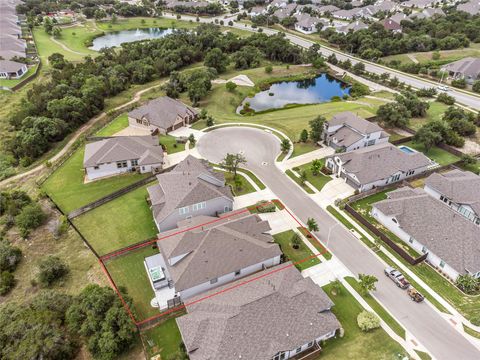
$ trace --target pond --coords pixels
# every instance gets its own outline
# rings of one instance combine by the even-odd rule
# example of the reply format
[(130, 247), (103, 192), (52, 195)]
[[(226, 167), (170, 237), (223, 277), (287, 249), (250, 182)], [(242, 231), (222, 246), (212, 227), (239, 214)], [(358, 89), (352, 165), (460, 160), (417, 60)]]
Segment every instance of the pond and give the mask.
[(250, 108), (256, 111), (261, 111), (271, 109), (283, 108), (287, 105), (296, 104), (311, 104), (327, 102), (335, 96), (341, 97), (346, 94), (348, 95), (350, 91), (350, 87), (345, 83), (336, 79), (328, 74), (322, 74), (314, 78), (297, 81), (286, 81), (273, 84), (268, 90), (257, 93), (254, 97), (245, 99), (242, 104), (250, 102)]
[(119, 46), (123, 43), (151, 39), (155, 39), (163, 37), (169, 34), (173, 31), (172, 29), (152, 28), (146, 28), (144, 29), (136, 29), (113, 32), (109, 32), (102, 36), (98, 37), (93, 40), (93, 45), (89, 48), (96, 51), (98, 51), (103, 48), (107, 47), (115, 47)]

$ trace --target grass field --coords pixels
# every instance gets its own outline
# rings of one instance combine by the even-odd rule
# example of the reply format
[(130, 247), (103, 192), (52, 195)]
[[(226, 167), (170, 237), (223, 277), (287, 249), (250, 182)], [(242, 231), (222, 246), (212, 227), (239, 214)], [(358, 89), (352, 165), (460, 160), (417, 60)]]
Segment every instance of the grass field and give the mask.
[(104, 254), (153, 237), (158, 233), (151, 211), (146, 201), (147, 192), (146, 189), (150, 184), (143, 187), (139, 188), (82, 215), (73, 220), (75, 224), (90, 243), (100, 255)]
[(133, 183), (149, 175), (147, 174), (130, 174), (120, 175), (84, 184), (84, 171), (83, 166), (84, 148), (81, 147), (58, 169), (46, 180), (42, 187), (52, 199), (63, 211), (67, 213)]
[(340, 293), (335, 296), (331, 294), (331, 285), (326, 285), (323, 288), (334, 303), (332, 310), (341, 324), (345, 334), (343, 338), (337, 338), (327, 341), (322, 347), (322, 353), (318, 360), (354, 359), (358, 360), (377, 359), (387, 360), (400, 359), (407, 355), (406, 351), (399, 344), (389, 337), (383, 329), (379, 328), (369, 332), (362, 332), (359, 328), (356, 321), (358, 314), (364, 310), (351, 294), (342, 285)]
[[(305, 171), (305, 172), (307, 176), (307, 181), (312, 185), (319, 191), (323, 190), (322, 189), (326, 184), (327, 183), (333, 179), (329, 176), (327, 176), (320, 172), (316, 175), (313, 174), (311, 168), (312, 162), (305, 164), (298, 167), (299, 171), (300, 172)], [(322, 168), (324, 164), (324, 159), (321, 159), (322, 163)]]
[(291, 241), (295, 233), (294, 231), (290, 230), (284, 232), (274, 235), (275, 242), (278, 243), (281, 249), (284, 254), (290, 261), (294, 262), (303, 261), (295, 265), (300, 271), (315, 265), (320, 264), (320, 260), (316, 257), (310, 258), (309, 260), (301, 261), (314, 255), (301, 239), (298, 249), (294, 249), (292, 245)]
[(123, 113), (118, 116), (95, 134), (97, 136), (111, 136), (124, 129), (129, 125), (128, 121), (128, 117), (127, 113)]
[[(168, 359), (179, 351), (182, 341), (181, 335), (175, 320), (175, 318), (171, 318), (156, 326), (142, 333), (142, 336), (145, 341), (147, 353), (150, 357), (159, 354), (161, 359)], [(153, 346), (149, 346), (149, 342), (153, 343)]]
[(441, 165), (446, 165), (454, 163), (460, 160), (460, 158), (438, 147), (434, 146), (427, 152), (422, 144), (419, 144), (412, 141), (403, 144), (401, 145), (407, 146), (420, 152), (422, 152), (428, 157), (436, 162)]
[(91, 55), (93, 56), (98, 55), (98, 52), (90, 49), (87, 46), (92, 39), (97, 36), (103, 33), (97, 29), (93, 21), (86, 21), (78, 26), (63, 28), (60, 37), (56, 40), (60, 42), (66, 46), (66, 47), (74, 52), (76, 52), (86, 55), (84, 56)]
[(45, 70), (49, 68), (48, 57), (54, 53), (59, 53), (64, 55), (65, 59), (73, 62), (77, 62), (82, 61), (85, 55), (83, 54), (77, 54), (66, 50), (51, 40), (50, 35), (46, 33), (43, 27), (35, 27), (32, 31), (35, 42), (39, 56), (43, 64), (43, 69)]
[(147, 247), (129, 252), (126, 254), (107, 261), (106, 266), (117, 287), (121, 286), (126, 288), (128, 295), (132, 298), (133, 304), (131, 308), (137, 321), (146, 319), (159, 313), (159, 310), (150, 306), (150, 302), (155, 296), (150, 284), (143, 261), (145, 257), (158, 254), (158, 249), (147, 246)]

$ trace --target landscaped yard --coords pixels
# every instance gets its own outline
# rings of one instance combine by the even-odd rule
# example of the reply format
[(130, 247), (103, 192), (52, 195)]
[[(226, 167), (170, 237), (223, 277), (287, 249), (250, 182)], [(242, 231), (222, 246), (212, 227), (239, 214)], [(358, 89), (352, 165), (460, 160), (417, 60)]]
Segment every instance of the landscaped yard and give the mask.
[(230, 185), (230, 186), (234, 195), (235, 196), (239, 196), (254, 192), (256, 191), (255, 189), (246, 178), (239, 173), (238, 175), (237, 173), (237, 178), (238, 178), (240, 182), (238, 187), (234, 179), (233, 173), (224, 172), (226, 184)]
[(460, 158), (438, 147), (434, 146), (427, 152), (422, 144), (416, 143), (412, 141), (402, 144), (403, 146), (407, 146), (420, 152), (422, 152), (428, 157), (442, 166), (454, 163), (460, 160)]
[(131, 308), (137, 321), (141, 321), (157, 314), (159, 314), (159, 310), (150, 306), (150, 302), (155, 296), (149, 281), (144, 264), (144, 258), (153, 255), (158, 254), (158, 248), (153, 249), (151, 245), (143, 248), (132, 251), (120, 256), (107, 261), (106, 266), (117, 287), (125, 287), (129, 296), (132, 298), (133, 303)]
[(168, 154), (176, 153), (177, 152), (184, 151), (185, 149), (185, 144), (179, 143), (177, 143), (177, 139), (173, 136), (166, 134), (168, 135), (159, 135), (159, 143), (165, 147)]
[[(146, 350), (150, 358), (160, 353), (160, 359), (168, 359), (176, 353), (180, 351), (182, 340), (175, 318), (171, 318), (156, 326), (142, 333), (142, 338), (144, 339)], [(151, 347), (149, 343), (154, 344)]]
[[(298, 167), (298, 171), (295, 169), (298, 173), (305, 171), (307, 177), (307, 181), (312, 185), (320, 192), (325, 185), (325, 184), (332, 180), (333, 179), (329, 176), (325, 175), (321, 172), (320, 172), (316, 175), (314, 175), (311, 168), (312, 164), (312, 162), (305, 164)], [(320, 159), (322, 163), (322, 168), (324, 165), (325, 159)]]
[[(294, 230), (290, 230), (274, 235), (275, 242), (278, 243), (282, 251), (287, 258), (294, 263), (298, 263), (295, 266), (301, 271), (305, 269), (315, 265), (320, 264), (318, 257), (312, 257), (315, 255), (310, 250), (305, 244), (301, 238), (300, 239), (299, 245), (298, 249), (293, 248), (292, 240), (295, 234)], [(308, 258), (310, 260), (304, 260)]]
[(332, 310), (341, 324), (345, 332), (344, 337), (328, 340), (322, 347), (322, 352), (318, 359), (319, 360), (356, 359), (356, 360), (385, 359), (401, 359), (408, 355), (406, 351), (383, 330), (379, 328), (369, 332), (362, 332), (357, 325), (357, 315), (364, 310), (351, 294), (342, 286), (339, 294), (333, 296), (331, 292), (332, 286), (327, 284), (323, 288), (334, 303)]
[(300, 186), (309, 194), (314, 194), (314, 192), (306, 183), (302, 183), (301, 179), (297, 176), (290, 170), (286, 170), (286, 172), (285, 173)]
[(42, 187), (57, 205), (66, 213), (71, 211), (114, 192), (115, 191), (142, 179), (150, 174), (140, 174), (134, 173), (115, 176), (104, 179), (91, 182), (84, 184), (84, 177), (83, 161), (84, 153), (84, 148), (83, 146), (78, 150), (58, 169), (46, 180)]
[(26, 73), (19, 79), (0, 79), (0, 87), (2, 86), (11, 88), (12, 87), (18, 84), (28, 78), (34, 74), (37, 67), (37, 64), (33, 66), (28, 68)]
[(147, 191), (145, 189), (153, 184), (149, 184), (128, 193), (118, 198), (88, 212), (74, 219), (73, 221), (80, 231), (100, 255), (102, 255), (135, 243), (154, 237), (158, 232), (154, 222), (152, 213), (146, 201)]

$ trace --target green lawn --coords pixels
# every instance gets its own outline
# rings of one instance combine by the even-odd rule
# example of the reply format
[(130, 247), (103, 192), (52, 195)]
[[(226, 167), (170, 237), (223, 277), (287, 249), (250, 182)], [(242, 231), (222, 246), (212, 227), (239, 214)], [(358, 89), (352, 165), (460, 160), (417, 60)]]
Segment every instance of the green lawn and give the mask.
[(313, 143), (314, 142), (309, 141), (304, 143), (302, 142), (297, 142), (293, 144), (293, 151), (290, 157), (291, 158), (319, 149), (320, 148)]
[(299, 177), (298, 177), (290, 170), (286, 170), (286, 174), (300, 186), (309, 194), (314, 194), (314, 191), (305, 183), (302, 184), (302, 183)]
[(334, 303), (332, 310), (341, 324), (345, 332), (343, 339), (339, 337), (327, 341), (322, 347), (322, 352), (317, 360), (326, 360), (349, 359), (363, 360), (378, 359), (386, 360), (401, 359), (408, 355), (402, 346), (388, 336), (388, 335), (383, 329), (379, 328), (369, 332), (362, 332), (359, 328), (356, 321), (358, 314), (364, 310), (351, 294), (342, 286), (339, 294), (333, 296), (331, 292), (332, 286), (327, 284), (323, 288)]
[[(160, 354), (161, 359), (167, 359), (174, 354), (180, 351), (180, 347), (182, 343), (182, 339), (175, 318), (171, 318), (156, 326), (142, 333), (147, 353), (150, 358), (158, 354)], [(153, 346), (149, 346), (149, 342), (153, 344)]]
[[(412, 129), (417, 130), (425, 124), (431, 121), (436, 120), (441, 120), (445, 111), (450, 107), (440, 102), (432, 101), (428, 103), (430, 106), (427, 112), (427, 116), (423, 118), (412, 118), (408, 126)], [(389, 140), (392, 141), (392, 139)]]
[[(313, 256), (314, 255), (306, 245), (301, 241), (298, 249), (294, 249), (291, 243), (291, 240), (295, 233), (292, 229), (284, 232), (274, 235), (275, 242), (278, 243), (282, 251), (287, 258), (294, 263), (298, 262)], [(295, 265), (300, 271), (321, 263), (318, 257), (314, 257), (307, 260), (299, 263)]]
[(65, 28), (62, 29), (61, 36), (56, 40), (64, 44), (68, 48), (75, 52), (77, 52), (86, 55), (94, 55), (92, 56), (98, 55), (98, 52), (90, 49), (87, 47), (94, 37), (103, 33), (94, 27), (93, 21), (85, 21), (81, 26), (77, 26)]
[(234, 195), (235, 196), (239, 196), (251, 193), (256, 191), (252, 185), (246, 178), (239, 173), (238, 172), (237, 176), (240, 180), (240, 186), (238, 187), (236, 186), (233, 174), (231, 173), (225, 172), (224, 174), (226, 183), (230, 186)]
[(260, 181), (262, 180), (258, 179), (256, 175), (250, 171), (246, 169), (242, 168), (241, 167), (240, 172), (242, 172), (249, 176), (256, 184), (261, 190), (263, 190), (267, 187)]
[(168, 135), (159, 135), (159, 143), (165, 147), (168, 154), (176, 153), (177, 152), (184, 151), (185, 149), (185, 144), (179, 143), (177, 143), (177, 141), (175, 137), (167, 134)]
[(128, 127), (129, 123), (128, 122), (128, 114), (126, 113), (122, 113), (95, 134), (97, 136), (111, 136)]
[(76, 62), (83, 61), (84, 55), (77, 54), (69, 51), (64, 50), (61, 46), (52, 41), (49, 34), (46, 33), (43, 27), (35, 27), (32, 31), (36, 46), (37, 46), (37, 50), (42, 61), (44, 69), (47, 69), (49, 66), (48, 61), (48, 57), (54, 53), (59, 53), (64, 55), (65, 59), (71, 61)]
[(405, 339), (405, 329), (384, 309), (382, 305), (378, 303), (376, 299), (371, 296), (370, 294), (366, 295), (362, 295), (361, 289), (359, 284), (355, 278), (351, 277), (346, 277), (345, 279), (354, 289), (370, 306), (377, 314), (381, 318), (385, 321), (396, 334)]
[(332, 257), (331, 253), (327, 251), (327, 249), (315, 238), (309, 238), (310, 233), (309, 232), (306, 228), (302, 227), (297, 227), (297, 228), (308, 240), (316, 249), (319, 253), (323, 255), (323, 256), (326, 260), (330, 260)]
[(153, 219), (152, 213), (146, 201), (147, 192), (146, 189), (150, 184), (143, 187), (139, 188), (82, 215), (73, 220), (80, 231), (100, 255), (102, 255), (135, 243), (154, 237), (158, 232)]
[(58, 169), (46, 180), (42, 187), (52, 199), (63, 211), (67, 213), (82, 206), (87, 204), (146, 177), (149, 174), (128, 174), (115, 176), (104, 179), (91, 182), (84, 184), (84, 177), (83, 161), (84, 153), (84, 148), (83, 146), (78, 150)]
[[(305, 171), (307, 176), (307, 181), (312, 185), (319, 191), (321, 191), (325, 184), (332, 180), (331, 176), (327, 176), (322, 173), (321, 172), (316, 175), (313, 175), (311, 168), (311, 162), (306, 164), (305, 164), (298, 167), (300, 169), (297, 172)], [(324, 164), (324, 159), (321, 159), (322, 163), (322, 168)]]
[(436, 162), (441, 165), (446, 165), (454, 163), (460, 160), (460, 158), (440, 148), (435, 146), (431, 148), (427, 153), (424, 147), (422, 144), (415, 143), (412, 141), (402, 144), (403, 145), (424, 153), (428, 157)]
[(150, 302), (155, 296), (150, 284), (143, 261), (145, 257), (158, 254), (158, 249), (153, 249), (151, 245), (143, 248), (135, 250), (126, 254), (107, 261), (106, 266), (117, 287), (126, 287), (128, 295), (132, 298), (133, 303), (131, 308), (137, 321), (140, 321), (152, 316), (159, 314), (159, 310), (150, 306)]

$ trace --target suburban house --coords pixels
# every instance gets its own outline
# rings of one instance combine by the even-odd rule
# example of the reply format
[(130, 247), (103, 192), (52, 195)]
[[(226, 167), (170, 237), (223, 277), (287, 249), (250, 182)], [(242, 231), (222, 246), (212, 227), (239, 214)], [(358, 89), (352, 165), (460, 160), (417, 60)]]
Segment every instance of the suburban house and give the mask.
[(280, 20), (281, 20), (287, 17), (291, 16), (291, 15), (295, 10), (297, 6), (295, 3), (292, 3), (285, 6), (279, 8), (272, 14), (275, 16)]
[(161, 232), (176, 228), (179, 221), (201, 215), (212, 216), (231, 211), (233, 207), (233, 198), (231, 189), (225, 182), (223, 173), (214, 171), (207, 161), (198, 159), (190, 155), (170, 171), (157, 175), (158, 184), (151, 186), (147, 188), (154, 220), (160, 233)]
[(400, 3), (400, 6), (406, 8), (418, 8), (423, 9), (428, 7), (432, 7), (437, 1), (438, 0), (408, 0), (410, 1), (405, 1)]
[(83, 165), (88, 179), (91, 180), (128, 172), (136, 171), (140, 173), (154, 172), (159, 170), (163, 167), (164, 161), (164, 156), (162, 148), (159, 144), (159, 140), (157, 136), (149, 136), (122, 136), (106, 138), (86, 144), (85, 149)]
[(350, 32), (355, 32), (361, 30), (366, 29), (369, 27), (365, 23), (359, 20), (357, 20), (352, 22), (347, 25), (343, 26), (337, 28), (337, 32), (345, 34), (347, 34)]
[(330, 121), (325, 122), (322, 136), (326, 144), (339, 151), (350, 151), (372, 145), (388, 142), (389, 136), (380, 126), (375, 123), (366, 120), (351, 112), (344, 112), (336, 114)]
[(388, 193), (388, 198), (373, 204), (371, 212), (372, 216), (401, 239), (420, 253), (428, 253), (427, 261), (449, 277), (454, 281), (459, 275), (468, 273), (475, 277), (480, 278), (480, 232), (478, 226), (447, 205), (431, 196), (421, 188), (412, 189), (404, 187)]
[(317, 24), (322, 23), (323, 23), (324, 28), (327, 24), (328, 26), (328, 21), (324, 19), (322, 19), (315, 17), (310, 16), (308, 13), (304, 13), (295, 15), (296, 19), (297, 17), (297, 21), (295, 24), (295, 30), (305, 34), (311, 34), (317, 32)]
[(338, 177), (344, 178), (346, 182), (360, 192), (366, 191), (376, 187), (388, 185), (424, 172), (428, 169), (436, 164), (426, 157), (423, 153), (417, 152), (409, 148), (401, 149), (387, 142), (379, 144), (365, 147), (350, 152), (334, 154), (326, 159), (326, 167), (332, 171), (332, 173)]
[(389, 30), (393, 32), (401, 32), (402, 30), (402, 26), (397, 22), (390, 18), (388, 18), (383, 21), (383, 27), (387, 30)]
[(249, 13), (249, 14), (251, 17), (255, 17), (259, 15), (263, 14), (267, 12), (267, 9), (265, 7), (261, 6), (254, 6), (256, 7), (252, 7)]
[(8, 60), (0, 60), (0, 79), (18, 79), (22, 77), (28, 70), (26, 64)]
[(480, 225), (480, 176), (468, 171), (453, 170), (445, 173), (435, 173), (431, 175), (426, 179), (424, 189), (426, 193), (443, 202), (451, 208), (461, 214), (467, 219), (473, 222), (477, 225)]
[(480, 1), (478, 0), (470, 0), (469, 2), (463, 3), (458, 5), (457, 8), (458, 11), (462, 11), (467, 13), (471, 15), (475, 15), (480, 13)]
[(258, 215), (252, 215), (247, 213), (247, 215), (225, 216), (220, 218), (205, 216), (199, 216), (179, 223), (179, 228), (159, 235), (158, 246), (162, 259), (158, 259), (158, 255), (154, 255), (155, 259), (154, 265), (161, 268), (161, 277), (151, 275), (155, 273), (150, 266), (150, 258), (145, 259), (145, 263), (156, 297), (157, 303), (161, 309), (167, 308), (179, 301), (184, 301), (214, 288), (279, 264), (281, 260), (281, 249), (274, 241), (272, 236), (266, 233), (271, 229), (267, 221), (262, 221)]
[(422, 12), (418, 13), (412, 13), (410, 16), (411, 19), (417, 18), (418, 19), (425, 19), (435, 17), (433, 16), (441, 17), (446, 15), (442, 9), (438, 8), (425, 8)]
[[(305, 278), (292, 266), (282, 268), (278, 266), (264, 272), (262, 276), (254, 275), (219, 288), (192, 299), (191, 304), (186, 306), (187, 314), (176, 319), (188, 355), (191, 360), (220, 360), (231, 359), (254, 360), (285, 360), (309, 351), (319, 351), (321, 342), (335, 336), (341, 325), (331, 311), (333, 304), (324, 291), (309, 278)], [(222, 291), (221, 295), (215, 294)]]
[(184, 104), (180, 101), (167, 96), (163, 96), (156, 99), (152, 100), (128, 113), (129, 126), (138, 128), (147, 129), (153, 131), (157, 131), (162, 134), (166, 134), (169, 132), (197, 121), (198, 112), (193, 108)]
[(467, 57), (445, 65), (441, 69), (442, 71), (447, 72), (452, 79), (465, 79), (467, 83), (471, 84), (475, 81), (480, 79), (480, 58)]

